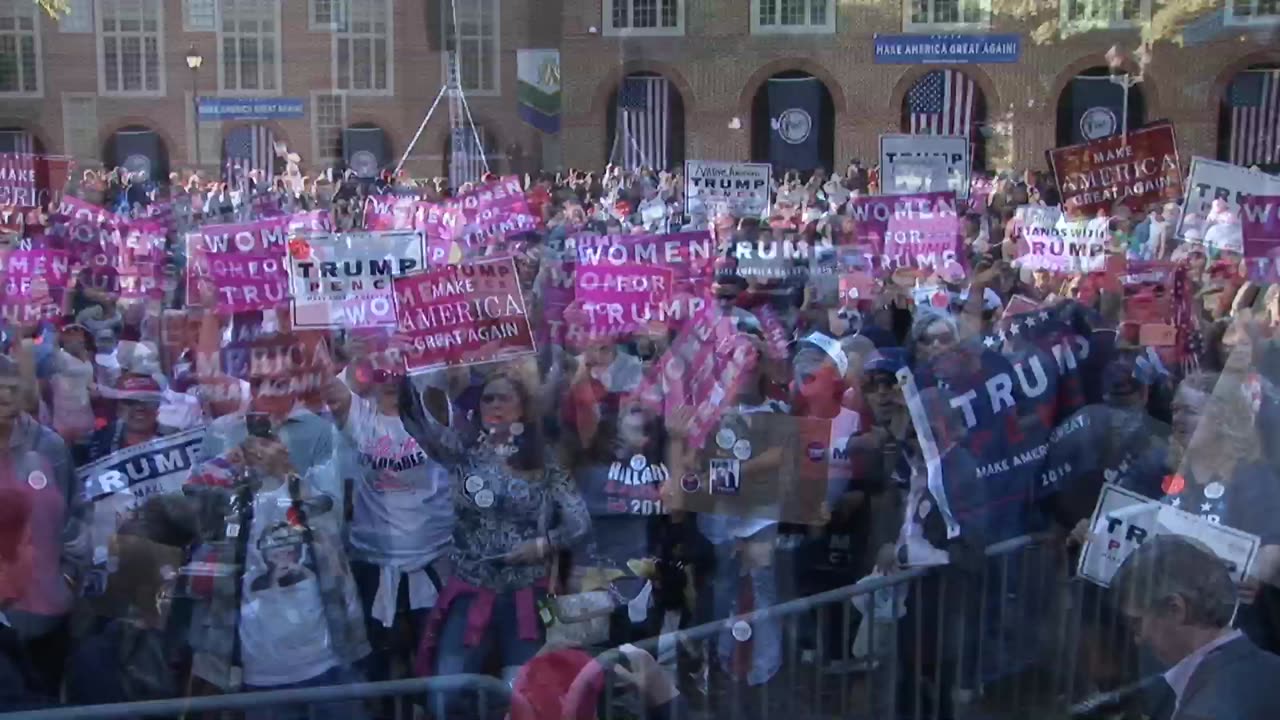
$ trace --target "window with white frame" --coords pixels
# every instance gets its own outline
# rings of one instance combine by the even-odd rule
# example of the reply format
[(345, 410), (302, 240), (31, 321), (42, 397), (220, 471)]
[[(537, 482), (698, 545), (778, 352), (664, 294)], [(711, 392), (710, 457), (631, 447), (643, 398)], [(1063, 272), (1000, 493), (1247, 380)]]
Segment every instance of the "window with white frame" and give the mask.
[(347, 108), (345, 96), (338, 94), (312, 93), (312, 121), (313, 155), (318, 160), (336, 160), (342, 156), (342, 132), (346, 125)]
[(457, 32), (455, 38), (453, 13), (448, 3), (442, 3), (443, 23), (446, 53), (454, 51), (458, 52), (459, 81), (461, 88), (467, 92), (486, 93), (497, 93), (499, 89), (500, 58), (499, 51), (499, 0), (474, 0), (464, 4), (459, 2), (456, 12)]
[(277, 91), (281, 84), (280, 45), (280, 6), (278, 0), (221, 0), (218, 4), (220, 51), (219, 80), (221, 89), (225, 91), (252, 92)]
[(991, 8), (991, 0), (904, 0), (903, 20), (904, 30), (986, 29), (990, 26)]
[(684, 31), (684, 0), (604, 0), (603, 5), (604, 16), (603, 23), (605, 35), (682, 35)]
[(1236, 25), (1275, 24), (1280, 23), (1280, 0), (1227, 0), (1226, 13), (1226, 25)]
[(66, 4), (66, 10), (60, 17), (58, 21), (60, 33), (94, 33), (93, 10), (93, 0), (69, 0)]
[(162, 0), (97, 0), (96, 11), (99, 54), (99, 91), (111, 95), (163, 95), (165, 91), (163, 13)]
[(752, 0), (752, 20), (751, 29), (753, 34), (819, 33), (835, 33), (835, 0)]
[(344, 23), (347, 0), (309, 0), (309, 25), (312, 30), (337, 30), (342, 28)]
[(1064, 29), (1072, 30), (1132, 28), (1151, 19), (1151, 0), (1060, 0), (1061, 22)]
[(41, 90), (41, 51), (39, 25), (39, 6), (30, 0), (0, 0), (0, 95), (38, 95)]
[(217, 0), (183, 0), (183, 12), (184, 32), (213, 32), (217, 30), (217, 16), (218, 4)]
[(347, 17), (344, 27), (336, 33), (335, 72), (336, 86), (339, 90), (370, 94), (389, 94), (392, 89), (392, 17), (391, 0), (345, 0)]

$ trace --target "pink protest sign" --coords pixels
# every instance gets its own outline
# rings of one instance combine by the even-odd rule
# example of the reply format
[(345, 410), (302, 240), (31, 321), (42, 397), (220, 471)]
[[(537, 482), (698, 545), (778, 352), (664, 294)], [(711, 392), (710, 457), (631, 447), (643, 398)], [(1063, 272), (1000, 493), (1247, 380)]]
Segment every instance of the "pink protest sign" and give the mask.
[(851, 200), (850, 209), (854, 223), (853, 242), (871, 248), (871, 265), (882, 274), (890, 274), (901, 267), (955, 273), (958, 268), (962, 276), (964, 257), (954, 192), (933, 192), (904, 195), (859, 197)]
[(37, 207), (41, 206), (37, 199), (37, 187), (36, 166), (37, 156), (30, 154), (0, 153), (0, 205), (13, 205), (27, 207)]
[(1280, 247), (1280, 196), (1274, 195), (1245, 196), (1241, 204), (1241, 227), (1243, 236), (1245, 257), (1272, 257)]
[(460, 254), (465, 257), (482, 248), (491, 246), (518, 235), (534, 231), (538, 221), (529, 210), (520, 181), (513, 176), (479, 186), (471, 192), (434, 204), (422, 203), (416, 213), (417, 226), (428, 234), (429, 262), (434, 264), (452, 261)]
[(290, 233), (315, 232), (329, 233), (333, 230), (332, 216), (328, 210), (314, 210), (305, 212), (299, 212), (288, 216), (288, 229)]
[(651, 321), (659, 318), (663, 305), (669, 301), (673, 293), (674, 271), (669, 268), (630, 264), (618, 266), (609, 265), (583, 266), (577, 268), (575, 280), (576, 299), (585, 316), (588, 331), (596, 337), (614, 337), (636, 331)]
[(288, 299), (288, 279), (285, 258), (289, 218), (283, 217), (247, 223), (206, 226), (187, 235), (187, 304), (199, 304), (203, 292), (210, 287), (216, 292), (219, 311), (234, 312), (274, 309), (282, 305)]
[(65, 290), (70, 272), (67, 252), (44, 248), (40, 249), (13, 249), (3, 256), (5, 272), (3, 300), (0, 304), (0, 312), (5, 320), (21, 325), (29, 325), (47, 317), (57, 317), (61, 312), (60, 299)]
[(167, 226), (155, 219), (143, 218), (130, 221), (76, 197), (64, 196), (60, 202), (59, 212), (65, 220), (63, 227), (67, 238), (65, 245), (72, 263), (84, 266), (100, 281), (115, 276), (121, 297), (129, 299), (141, 298), (160, 290), (159, 276), (166, 257)]
[(535, 354), (536, 349), (513, 258), (505, 257), (473, 260), (394, 278), (395, 310), (398, 329), (411, 343), (404, 353), (406, 369), (411, 373), (451, 366), (465, 366), (512, 359)]
[(417, 204), (416, 198), (391, 195), (369, 196), (364, 207), (364, 221), (365, 229), (371, 231), (396, 230), (405, 230), (414, 228), (414, 215)]
[(676, 412), (689, 413), (688, 441), (692, 447), (700, 447), (728, 408), (736, 404), (738, 394), (749, 371), (759, 359), (749, 337), (738, 330), (737, 321), (733, 316), (724, 314), (717, 308), (709, 308), (696, 315), (645, 377), (636, 392), (637, 400), (648, 407), (669, 417)]
[(125, 298), (139, 298), (153, 295), (160, 291), (160, 278), (166, 258), (166, 244), (167, 230), (161, 223), (151, 220), (136, 220), (122, 226), (120, 234), (115, 236), (119, 238), (119, 272), (121, 296)]

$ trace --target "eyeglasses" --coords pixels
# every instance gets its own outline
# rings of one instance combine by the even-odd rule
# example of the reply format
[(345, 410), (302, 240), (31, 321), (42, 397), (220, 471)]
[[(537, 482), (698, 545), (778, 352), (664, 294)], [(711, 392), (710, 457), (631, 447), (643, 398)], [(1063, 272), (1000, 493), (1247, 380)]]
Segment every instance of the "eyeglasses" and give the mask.
[(479, 401), (483, 404), (491, 404), (510, 401), (512, 397), (508, 394), (500, 393), (483, 393)]

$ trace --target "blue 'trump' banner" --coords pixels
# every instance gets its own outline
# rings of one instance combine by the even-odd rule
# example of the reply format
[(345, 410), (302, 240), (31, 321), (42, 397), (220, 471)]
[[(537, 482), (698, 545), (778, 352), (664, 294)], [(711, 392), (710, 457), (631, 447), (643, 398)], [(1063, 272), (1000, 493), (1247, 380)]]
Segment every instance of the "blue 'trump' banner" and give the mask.
[(1016, 63), (1020, 59), (1021, 37), (1015, 34), (960, 35), (876, 34), (874, 40), (874, 55), (876, 64), (920, 64), (943, 63), (955, 64), (978, 63)]
[(281, 119), (302, 119), (305, 115), (305, 101), (301, 98), (276, 97), (269, 98), (199, 97), (197, 105), (200, 122)]

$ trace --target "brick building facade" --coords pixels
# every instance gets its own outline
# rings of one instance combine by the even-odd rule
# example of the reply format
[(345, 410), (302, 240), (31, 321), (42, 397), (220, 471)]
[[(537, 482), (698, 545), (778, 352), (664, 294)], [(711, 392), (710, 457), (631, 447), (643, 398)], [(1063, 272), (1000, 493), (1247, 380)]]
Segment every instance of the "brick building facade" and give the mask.
[[(1057, 139), (1058, 103), (1073, 76), (1106, 66), (1106, 49), (1137, 47), (1143, 26), (1165, 7), (1159, 0), (1065, 0), (1022, 4), (996, 0), (457, 0), (467, 97), (498, 170), (520, 172), (542, 167), (600, 167), (607, 158), (618, 83), (630, 73), (660, 73), (679, 96), (682, 115), (673, 159), (747, 159), (758, 154), (758, 94), (771, 76), (801, 72), (820, 78), (830, 96), (834, 164), (876, 156), (878, 135), (903, 130), (904, 100), (913, 83), (937, 65), (876, 64), (872, 51), (877, 33), (1013, 33), (1023, 38), (1018, 63), (954, 66), (979, 87), (986, 110), (981, 128), (989, 167), (1039, 166)], [(341, 129), (366, 125), (384, 130), (391, 164), (402, 154), (443, 81), (444, 28), (452, 6), (443, 0), (71, 0), (72, 14), (60, 21), (39, 15), (30, 0), (0, 0), (0, 36), (9, 35), (12, 60), (0, 69), (0, 129), (30, 131), (44, 151), (74, 155), (83, 165), (104, 162), (115, 131), (143, 127), (158, 133), (171, 168), (219, 167), (223, 139), (237, 122), (194, 122), (193, 89), (202, 96), (301, 98), (305, 117), (265, 121), (276, 137), (301, 154), (308, 169), (339, 162)], [(1184, 29), (1184, 44), (1157, 39), (1139, 92), (1147, 119), (1167, 118), (1175, 123), (1182, 153), (1218, 156), (1226, 90), (1240, 70), (1280, 63), (1279, 17), (1255, 0), (1205, 12)], [(564, 122), (559, 136), (545, 136), (520, 121), (516, 112), (516, 50), (560, 47)], [(441, 173), (448, 139), (448, 115), (442, 106), (408, 159), (415, 175)], [(1040, 6), (1027, 17), (1000, 13), (1000, 5)], [(203, 56), (203, 66), (194, 74), (184, 61), (190, 47)], [(1238, 5), (1257, 13), (1244, 18)]]

